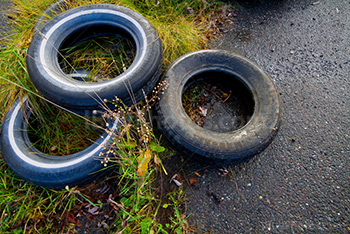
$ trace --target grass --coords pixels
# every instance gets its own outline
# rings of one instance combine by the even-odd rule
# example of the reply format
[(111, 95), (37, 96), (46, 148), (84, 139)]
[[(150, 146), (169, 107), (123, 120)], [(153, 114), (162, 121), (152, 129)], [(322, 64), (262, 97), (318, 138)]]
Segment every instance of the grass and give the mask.
[(63, 71), (68, 74), (73, 74), (79, 71), (87, 76), (82, 78), (85, 82), (94, 82), (114, 78), (122, 73), (131, 65), (136, 54), (136, 50), (131, 41), (121, 36), (99, 36), (82, 42), (73, 47), (64, 48), (60, 50), (60, 54), (63, 55), (61, 59), (60, 65)]
[[(160, 160), (172, 154), (169, 150), (163, 147), (154, 133), (151, 125), (148, 121), (148, 109), (157, 96), (152, 96), (148, 102), (130, 107), (126, 107), (116, 101), (119, 113), (124, 119), (122, 134), (115, 137), (115, 144), (118, 148), (110, 149), (116, 157), (106, 157), (104, 162), (111, 161), (115, 163), (108, 166), (114, 169), (113, 177), (106, 178), (97, 185), (89, 185), (57, 191), (36, 186), (17, 177), (7, 166), (2, 158), (0, 158), (0, 233), (69, 233), (80, 227), (78, 218), (82, 213), (86, 217), (104, 214), (103, 226), (108, 231), (128, 233), (183, 233), (184, 218), (179, 211), (177, 201), (178, 191), (168, 194), (166, 203), (157, 199), (154, 183), (161, 174), (166, 172)], [(36, 147), (46, 153), (62, 155), (80, 151), (90, 142), (85, 139), (97, 134), (95, 128), (91, 127), (83, 129), (75, 126), (86, 125), (87, 120), (68, 113), (51, 106), (37, 93), (27, 73), (25, 61), (27, 50), (33, 35), (33, 28), (39, 15), (55, 0), (39, 0), (35, 1), (13, 0), (14, 6), (10, 13), (13, 30), (1, 43), (6, 47), (0, 52), (0, 120), (2, 120), (6, 112), (12, 105), (16, 98), (28, 95), (36, 111), (31, 130), (32, 138)], [(217, 4), (200, 0), (190, 1), (161, 0), (157, 1), (143, 0), (84, 0), (80, 1), (69, 1), (72, 7), (88, 4), (107, 3), (122, 5), (135, 10), (144, 15), (156, 28), (163, 43), (164, 67), (183, 54), (204, 48), (207, 39), (208, 27), (208, 18)], [(111, 77), (117, 75), (128, 66), (132, 59), (130, 54), (120, 54), (120, 64), (116, 64), (110, 56), (117, 52), (107, 50), (109, 41), (115, 43), (116, 38), (96, 38), (63, 52), (67, 58), (61, 64), (62, 69), (69, 72), (70, 67), (66, 61), (73, 65), (72, 70), (85, 69), (84, 63), (88, 63), (91, 68), (87, 73), (96, 74), (93, 69), (100, 70), (111, 70), (108, 74), (98, 74), (102, 77)], [(157, 214), (160, 209), (168, 209), (169, 219), (163, 223), (158, 223)], [(121, 41), (127, 49), (132, 51), (130, 45)], [(167, 84), (161, 84), (160, 92)], [(74, 138), (80, 142), (70, 141)]]
[[(167, 154), (166, 149), (160, 145), (147, 118), (149, 113), (150, 105), (155, 100), (157, 96), (153, 96), (145, 105), (135, 105), (131, 107), (127, 107), (117, 101), (116, 106), (118, 109), (116, 112), (121, 119), (123, 126), (118, 136), (115, 137), (117, 148), (114, 152), (114, 157), (106, 156), (105, 162), (110, 161), (114, 162), (113, 166), (118, 165), (119, 183), (120, 192), (118, 200), (113, 202), (117, 206), (118, 218), (114, 224), (118, 227), (121, 227), (124, 233), (146, 233), (157, 232), (162, 229), (160, 225), (156, 220), (157, 215), (161, 202), (155, 197), (154, 186), (154, 181), (156, 176), (162, 172), (167, 173), (163, 167), (161, 161), (162, 155)], [(166, 88), (167, 84), (162, 84), (158, 87), (160, 92)]]
[(49, 103), (39, 102), (36, 107), (37, 111), (32, 114), (29, 119), (28, 132), (29, 137), (33, 145), (41, 152), (55, 156), (62, 156), (76, 153), (86, 148), (96, 141), (104, 131), (105, 123), (103, 117), (86, 117), (82, 118), (81, 116), (74, 115), (59, 108)]
[(26, 182), (20, 179), (10, 170), (8, 168), (3, 160), (0, 161), (0, 173), (1, 177), (0, 186), (0, 205), (1, 209), (0, 226), (0, 233), (23, 233), (27, 230), (32, 230), (39, 229), (43, 232), (54, 229), (55, 230), (61, 222), (65, 223), (65, 213), (70, 210), (77, 198), (66, 191), (55, 191), (48, 189), (42, 188)]

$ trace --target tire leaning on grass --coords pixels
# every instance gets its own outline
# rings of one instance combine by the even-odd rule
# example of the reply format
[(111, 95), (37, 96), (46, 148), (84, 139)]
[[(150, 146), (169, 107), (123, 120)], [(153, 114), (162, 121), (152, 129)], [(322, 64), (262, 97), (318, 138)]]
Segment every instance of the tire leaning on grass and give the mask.
[[(260, 68), (249, 60), (237, 54), (229, 52), (217, 50), (205, 50), (187, 54), (174, 61), (167, 69), (164, 74), (162, 79), (168, 82), (168, 87), (160, 97), (155, 109), (155, 120), (159, 129), (162, 134), (172, 145), (176, 149), (181, 153), (188, 156), (198, 155), (203, 157), (211, 162), (224, 165), (233, 161), (251, 156), (258, 153), (267, 147), (271, 142), (276, 134), (280, 124), (282, 116), (279, 94), (271, 78)], [(252, 115), (243, 127), (235, 130), (223, 133), (206, 129), (196, 124), (186, 113), (182, 104), (182, 96), (189, 85), (188, 84), (205, 76), (212, 76), (214, 82), (218, 81), (223, 77), (227, 78), (226, 84), (233, 83), (235, 80), (240, 82), (247, 90), (252, 99), (253, 105)]]
[[(143, 99), (144, 95), (148, 93), (152, 90), (158, 79), (161, 71), (162, 63), (162, 47), (160, 39), (155, 29), (148, 20), (138, 13), (125, 7), (107, 4), (97, 4), (95, 5), (88, 5), (70, 9), (56, 16), (47, 22), (40, 30), (35, 33), (28, 49), (27, 62), (27, 67), (29, 75), (36, 88), (43, 96), (52, 101), (67, 108), (74, 110), (90, 110), (97, 109), (102, 103), (104, 99), (113, 100), (116, 96), (120, 99), (127, 105), (137, 102)], [(131, 39), (135, 45), (136, 51), (135, 57), (129, 68), (118, 76), (106, 81), (93, 82), (89, 83), (79, 80), (74, 79), (64, 73), (60, 67), (58, 60), (59, 54), (58, 50), (62, 47), (67, 46), (71, 46), (97, 35), (122, 35)]]
[(101, 175), (102, 171), (99, 171), (104, 167), (100, 160), (104, 159), (99, 155), (106, 153), (108, 148), (111, 144), (112, 140), (112, 134), (117, 132), (119, 127), (119, 121), (115, 120), (114, 122), (110, 121), (108, 130), (103, 133), (100, 138), (87, 148), (75, 154), (64, 156), (53, 156), (42, 153), (32, 145), (27, 132), (28, 126), (27, 120), (30, 115), (29, 101), (25, 98), (22, 100), (17, 99), (13, 107), (7, 112), (2, 125), (0, 139), (1, 153), (8, 166), (18, 175), (24, 179), (32, 182), (38, 185), (51, 188), (65, 188), (66, 185), (70, 186), (87, 183)]

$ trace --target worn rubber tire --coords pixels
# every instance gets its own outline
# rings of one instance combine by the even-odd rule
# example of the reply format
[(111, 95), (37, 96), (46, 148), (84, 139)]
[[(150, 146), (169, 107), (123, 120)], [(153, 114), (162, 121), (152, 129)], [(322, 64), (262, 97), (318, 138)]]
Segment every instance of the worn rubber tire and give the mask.
[[(44, 97), (60, 105), (70, 109), (83, 110), (89, 110), (98, 109), (99, 105), (103, 104), (102, 99), (113, 100), (116, 96), (120, 99), (127, 105), (137, 102), (143, 99), (144, 95), (150, 92), (158, 80), (161, 71), (162, 63), (162, 46), (158, 35), (155, 29), (148, 20), (136, 12), (121, 6), (106, 4), (98, 4), (82, 6), (68, 10), (56, 16), (47, 22), (40, 30), (36, 32), (29, 46), (27, 60), (27, 67), (29, 75), (35, 86)], [(136, 55), (133, 62), (129, 68), (120, 75), (110, 80), (90, 83), (73, 79), (63, 72), (58, 63), (58, 49), (65, 45), (71, 45), (96, 35), (105, 35), (108, 34), (125, 34), (130, 37), (134, 41), (136, 48)]]
[(117, 132), (119, 127), (119, 121), (115, 120), (114, 122), (110, 121), (109, 128), (110, 133), (104, 132), (99, 139), (87, 148), (75, 154), (64, 156), (53, 156), (44, 154), (34, 147), (30, 141), (26, 130), (28, 126), (27, 119), (30, 114), (29, 103), (25, 97), (21, 102), (18, 98), (13, 107), (7, 113), (2, 124), (0, 139), (0, 143), (2, 151), (1, 153), (8, 166), (18, 175), (24, 179), (41, 186), (58, 189), (63, 188), (67, 185), (72, 186), (86, 183), (100, 176), (104, 172), (100, 171), (103, 167), (101, 163), (102, 158), (99, 153), (106, 153), (106, 148), (110, 147), (112, 134)]
[[(275, 136), (280, 125), (282, 114), (279, 94), (271, 78), (260, 68), (249, 60), (237, 54), (229, 52), (217, 50), (203, 50), (184, 55), (172, 63), (167, 69), (162, 78), (164, 80), (168, 82), (168, 87), (156, 105), (155, 112), (155, 120), (160, 131), (163, 135), (179, 153), (186, 155), (198, 155), (217, 162), (222, 163), (243, 159), (258, 153), (267, 147)], [(224, 72), (234, 79), (239, 79), (247, 88), (250, 91), (255, 103), (253, 114), (248, 123), (241, 128), (232, 132), (222, 133), (211, 131), (203, 128), (194, 123), (186, 113), (182, 105), (182, 97), (187, 81), (196, 75), (206, 71), (219, 72)]]

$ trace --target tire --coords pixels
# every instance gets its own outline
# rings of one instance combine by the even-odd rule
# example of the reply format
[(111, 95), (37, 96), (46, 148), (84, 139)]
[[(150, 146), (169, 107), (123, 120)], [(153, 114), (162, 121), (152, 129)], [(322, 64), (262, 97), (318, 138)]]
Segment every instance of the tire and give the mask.
[[(102, 104), (104, 99), (113, 100), (116, 96), (120, 99), (127, 105), (137, 102), (143, 99), (144, 95), (150, 92), (158, 80), (161, 71), (162, 63), (162, 46), (158, 35), (155, 29), (148, 20), (141, 15), (127, 8), (115, 5), (101, 4), (82, 6), (68, 10), (58, 15), (49, 21), (41, 28), (40, 32), (36, 32), (29, 46), (27, 58), (27, 67), (29, 75), (34, 85), (43, 96), (52, 101), (64, 107), (74, 110), (95, 110)], [(72, 45), (97, 35), (125, 35), (135, 42), (136, 54), (133, 62), (129, 68), (120, 75), (110, 80), (98, 82), (90, 83), (71, 78), (63, 72), (58, 63), (58, 49), (65, 45)]]
[[(260, 68), (252, 62), (245, 58), (237, 54), (229, 52), (217, 50), (203, 50), (184, 55), (172, 63), (167, 69), (162, 78), (168, 83), (168, 87), (156, 105), (155, 110), (155, 121), (160, 131), (176, 150), (187, 156), (198, 155), (207, 160), (220, 164), (224, 164), (243, 159), (258, 153), (267, 147), (273, 139), (276, 134), (281, 122), (282, 115), (279, 94), (271, 78)], [(250, 94), (254, 103), (251, 117), (243, 127), (233, 131), (222, 133), (206, 129), (194, 123), (186, 113), (182, 105), (182, 95), (189, 82), (207, 73), (213, 75), (217, 80), (217, 75), (225, 74), (229, 78), (228, 83), (235, 81), (242, 82)]]
[(25, 98), (22, 100), (17, 99), (13, 107), (7, 113), (3, 121), (0, 138), (1, 152), (4, 159), (8, 165), (14, 172), (25, 180), (29, 181), (41, 186), (58, 189), (63, 188), (67, 185), (71, 187), (79, 184), (83, 184), (95, 179), (102, 174), (103, 165), (101, 163), (102, 158), (99, 153), (106, 153), (107, 149), (111, 144), (111, 140), (112, 134), (118, 131), (120, 121), (116, 120), (114, 122), (110, 121), (109, 135), (105, 131), (99, 139), (86, 149), (74, 154), (66, 156), (53, 156), (44, 154), (34, 147), (33, 147), (26, 130), (28, 127), (27, 120), (31, 113), (28, 100)]

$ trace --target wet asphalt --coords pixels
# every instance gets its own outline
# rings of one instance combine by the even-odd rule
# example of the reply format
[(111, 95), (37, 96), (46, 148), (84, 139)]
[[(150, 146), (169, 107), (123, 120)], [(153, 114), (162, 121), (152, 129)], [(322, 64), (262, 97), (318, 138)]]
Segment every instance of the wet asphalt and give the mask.
[(327, 1), (290, 0), (270, 1), (265, 0), (247, 3), (240, 2), (237, 14), (221, 38), (212, 42), (212, 48), (237, 51), (255, 62), (269, 74), (279, 89), (283, 105), (283, 116), (282, 125), (276, 138), (266, 150), (245, 162), (227, 169), (228, 174), (220, 177), (220, 170), (213, 168), (206, 168), (205, 164), (191, 163), (181, 165), (181, 170), (188, 178), (195, 177), (198, 182), (188, 187), (186, 209), (186, 214), (191, 215), (188, 220), (195, 233), (349, 233), (350, 227), (350, 74), (350, 1), (341, 0)]
[[(212, 48), (237, 51), (255, 62), (269, 74), (279, 89), (283, 105), (283, 116), (282, 125), (276, 138), (268, 148), (248, 161), (226, 169), (229, 174), (223, 175), (219, 170), (197, 162), (177, 161), (172, 165), (177, 167), (176, 171), (184, 174), (185, 179), (195, 177), (198, 182), (187, 186), (187, 201), (185, 205), (186, 214), (191, 216), (187, 219), (194, 233), (350, 233), (350, 116), (350, 0), (319, 1), (295, 0), (240, 2), (237, 13), (237, 17), (233, 17), (233, 24), (227, 25), (227, 31), (218, 39), (212, 42)], [(0, 13), (1, 30), (5, 30), (6, 18)], [(8, 1), (0, 0), (0, 11), (8, 8)]]

